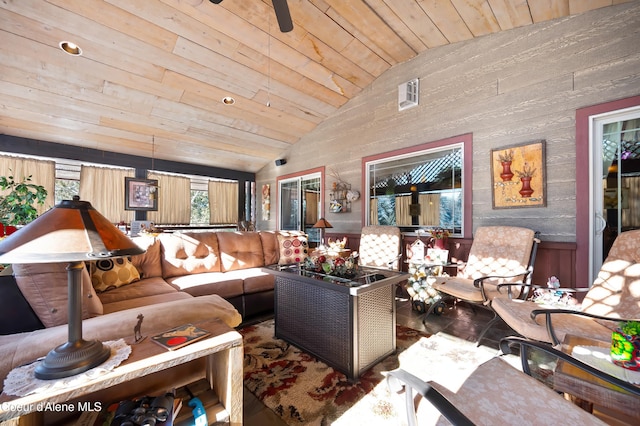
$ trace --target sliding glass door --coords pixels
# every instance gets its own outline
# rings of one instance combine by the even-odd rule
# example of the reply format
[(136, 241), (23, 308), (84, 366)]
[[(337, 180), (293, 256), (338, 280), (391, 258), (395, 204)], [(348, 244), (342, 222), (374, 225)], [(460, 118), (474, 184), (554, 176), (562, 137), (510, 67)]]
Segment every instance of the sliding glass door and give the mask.
[(640, 228), (640, 108), (637, 107), (608, 113), (593, 117), (591, 122), (592, 126), (591, 149), (592, 157), (592, 182), (591, 203), (592, 207), (591, 240), (590, 248), (591, 254), (591, 283), (595, 277), (608, 253), (613, 242), (620, 233), (627, 230)]
[(304, 231), (309, 237), (309, 241), (317, 243), (319, 240), (319, 230), (313, 227), (319, 218), (321, 213), (321, 173), (318, 172), (290, 178), (279, 180), (278, 184), (279, 202), (279, 211), (278, 218), (280, 230), (293, 230)]

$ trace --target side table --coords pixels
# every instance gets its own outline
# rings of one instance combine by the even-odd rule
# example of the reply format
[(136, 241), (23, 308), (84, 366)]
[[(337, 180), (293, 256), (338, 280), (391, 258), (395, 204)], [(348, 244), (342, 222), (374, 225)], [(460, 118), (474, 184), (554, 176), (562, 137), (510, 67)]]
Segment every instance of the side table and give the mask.
[[(224, 412), (220, 417), (226, 417), (231, 425), (242, 425), (243, 383), (243, 348), (241, 335), (218, 319), (197, 323), (198, 326), (211, 332), (211, 336), (171, 352), (151, 341), (150, 336), (165, 330), (157, 330), (150, 332), (145, 340), (137, 344), (133, 344), (131, 354), (127, 360), (113, 370), (79, 384), (22, 397), (0, 394), (0, 422), (20, 417), (20, 424), (39, 425), (53, 422), (47, 416), (60, 417), (66, 414), (68, 418), (73, 412), (60, 413), (39, 411), (38, 407), (48, 407), (62, 406), (68, 408), (73, 407), (75, 411), (92, 403), (106, 404), (143, 395), (161, 394), (171, 389), (191, 384), (205, 378), (212, 390), (216, 393)], [(219, 407), (210, 407), (217, 411)]]
[[(559, 360), (554, 373), (554, 389), (571, 396), (575, 403), (590, 411), (595, 408), (621, 420), (640, 425), (640, 413), (638, 409), (640, 402), (637, 396), (632, 395), (581, 370), (574, 366)], [(571, 356), (574, 346), (592, 346), (610, 348), (610, 342), (605, 342), (585, 337), (584, 336), (566, 335), (560, 349)]]

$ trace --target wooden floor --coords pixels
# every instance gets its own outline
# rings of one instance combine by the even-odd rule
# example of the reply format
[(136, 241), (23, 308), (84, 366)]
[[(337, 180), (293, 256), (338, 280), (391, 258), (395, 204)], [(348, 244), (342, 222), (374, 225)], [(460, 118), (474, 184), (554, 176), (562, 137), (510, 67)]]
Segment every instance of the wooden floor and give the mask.
[[(405, 299), (399, 298), (396, 303), (397, 311), (397, 323), (418, 330), (423, 330), (431, 334), (442, 332), (475, 342), (478, 336), (486, 324), (493, 316), (488, 310), (478, 308), (474, 311), (467, 304), (461, 303), (454, 305), (449, 304), (442, 316), (431, 315), (427, 318), (426, 325), (422, 324), (422, 316), (411, 309), (410, 303)], [(284, 426), (285, 424), (275, 413), (262, 404), (258, 399), (245, 389), (244, 394), (244, 410), (243, 415), (244, 425), (251, 426)], [(503, 337), (515, 334), (502, 321), (498, 321), (485, 336), (480, 344), (497, 349), (499, 340)]]

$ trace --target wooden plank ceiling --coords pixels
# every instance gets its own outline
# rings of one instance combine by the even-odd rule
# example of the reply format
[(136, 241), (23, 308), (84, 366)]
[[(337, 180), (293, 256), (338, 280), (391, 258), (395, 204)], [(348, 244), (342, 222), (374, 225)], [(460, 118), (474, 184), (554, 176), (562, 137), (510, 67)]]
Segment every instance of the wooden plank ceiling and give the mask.
[[(5, 0), (0, 3), (0, 133), (103, 150), (254, 172), (281, 156), (283, 152), (388, 69), (428, 49), (518, 27), (629, 1), (625, 0), (288, 0), (295, 29), (287, 33), (280, 33), (270, 0), (225, 0), (217, 5), (205, 0)], [(59, 48), (60, 41), (70, 41), (82, 47), (82, 56), (70, 56)], [(235, 105), (224, 105), (221, 99), (232, 95)]]

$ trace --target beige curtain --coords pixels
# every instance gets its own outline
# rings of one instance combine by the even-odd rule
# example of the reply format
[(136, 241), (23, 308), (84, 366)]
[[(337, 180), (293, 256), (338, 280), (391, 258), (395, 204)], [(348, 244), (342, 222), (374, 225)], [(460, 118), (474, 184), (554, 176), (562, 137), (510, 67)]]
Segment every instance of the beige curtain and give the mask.
[(305, 212), (305, 224), (309, 224), (313, 226), (318, 220), (318, 214), (319, 194), (312, 192), (305, 192), (306, 209)]
[(238, 186), (238, 182), (218, 181), (209, 181), (208, 190), (210, 209), (210, 224), (234, 224), (238, 222), (238, 194), (239, 190)]
[(90, 202), (94, 208), (113, 223), (117, 223), (121, 221), (128, 223), (134, 219), (134, 211), (125, 211), (125, 177), (133, 177), (136, 172), (132, 169), (127, 169), (87, 166), (82, 165), (80, 175), (80, 184), (79, 195), (81, 200)]
[(396, 196), (395, 199), (396, 225), (401, 226), (406, 226), (412, 224), (412, 219), (410, 213), (411, 195), (406, 195), (404, 196)]
[(0, 176), (13, 176), (16, 182), (20, 182), (25, 178), (31, 176), (31, 181), (29, 183), (42, 186), (47, 190), (47, 196), (44, 205), (35, 205), (39, 215), (53, 207), (55, 203), (55, 162), (51, 161), (33, 159), (8, 156), (0, 156)]
[(426, 226), (440, 226), (440, 194), (419, 194), (418, 200), (421, 207), (420, 212), (420, 217), (419, 224)]
[(148, 172), (148, 179), (154, 179), (158, 181), (158, 211), (149, 211), (147, 214), (147, 220), (155, 224), (174, 225), (186, 225), (190, 224), (191, 218), (191, 183), (190, 178), (166, 174)]
[(376, 197), (370, 199), (370, 205), (369, 224), (372, 225), (378, 225), (378, 218), (377, 207), (378, 201)]
[(623, 194), (628, 191), (627, 198), (628, 208), (623, 208), (627, 205), (623, 202), (622, 217), (622, 222), (625, 227), (640, 228), (640, 177), (629, 177), (622, 179)]

